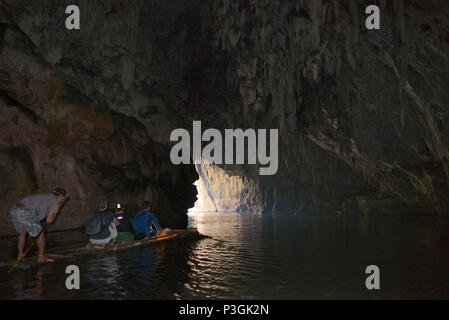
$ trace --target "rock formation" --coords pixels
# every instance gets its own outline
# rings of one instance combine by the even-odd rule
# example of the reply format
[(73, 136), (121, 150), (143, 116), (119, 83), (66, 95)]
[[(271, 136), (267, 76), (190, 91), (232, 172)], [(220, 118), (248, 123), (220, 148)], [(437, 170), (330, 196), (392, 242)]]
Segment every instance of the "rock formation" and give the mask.
[[(0, 0), (0, 108), (2, 116), (0, 130), (0, 200), (2, 223), (0, 234), (9, 234), (13, 231), (6, 217), (8, 207), (29, 193), (50, 191), (55, 186), (65, 187), (72, 196), (53, 229), (80, 227), (100, 197), (124, 201), (133, 212), (144, 198), (151, 198), (162, 222), (174, 226), (184, 225), (186, 210), (194, 204), (196, 191), (192, 184), (200, 177), (198, 184), (205, 209), (282, 213), (391, 210), (401, 212), (447, 213), (449, 204), (448, 122), (449, 88), (449, 7), (445, 1), (373, 1), (381, 10), (381, 30), (365, 30), (365, 5), (355, 0), (329, 1), (228, 0), (212, 1), (122, 1), (118, 0), (38, 1)], [(172, 165), (169, 158), (170, 132), (176, 128), (190, 128), (193, 120), (201, 120), (206, 128), (279, 128), (279, 172), (273, 176), (259, 176), (253, 165), (198, 165)], [(77, 4), (81, 12), (81, 30), (65, 29), (65, 6)]]
[[(1, 39), (0, 58), (0, 108), (2, 116), (0, 130), (0, 170), (3, 176), (0, 182), (1, 234), (11, 234), (12, 227), (7, 218), (9, 207), (28, 194), (35, 192), (48, 192), (58, 185), (67, 189), (71, 196), (52, 230), (80, 227), (96, 208), (97, 199), (107, 196), (112, 206), (116, 200), (124, 202), (130, 212), (139, 209), (144, 199), (151, 199), (155, 212), (164, 226), (183, 227), (186, 223), (185, 211), (193, 205), (196, 191), (192, 184), (197, 176), (193, 166), (175, 166), (170, 163), (168, 142), (170, 129), (182, 125), (182, 117), (176, 117), (176, 110), (182, 109), (186, 94), (182, 88), (182, 52), (176, 49), (187, 41), (177, 34), (169, 35), (176, 27), (173, 22), (158, 18), (159, 9), (146, 7), (143, 2), (128, 3), (123, 1), (100, 2), (90, 1), (80, 2), (82, 31), (68, 31), (65, 27), (65, 6), (59, 1), (0, 1), (0, 35)], [(175, 7), (161, 8), (175, 14), (181, 12)], [(155, 26), (145, 21), (157, 24), (159, 33), (152, 31)]]
[(215, 51), (228, 62), (226, 76), (229, 86), (239, 91), (241, 98), (235, 107), (228, 107), (228, 113), (240, 115), (226, 124), (263, 128), (279, 128), (281, 132), (279, 173), (275, 176), (258, 178), (251, 174), (249, 180), (258, 182), (258, 194), (266, 212), (298, 212), (347, 210), (353, 212), (383, 211), (436, 213), (443, 214), (448, 213), (448, 122), (449, 84), (448, 52), (449, 33), (448, 4), (443, 1), (375, 1), (381, 12), (381, 30), (366, 30), (365, 25), (365, 5), (356, 1), (216, 1), (213, 7), (213, 42)]

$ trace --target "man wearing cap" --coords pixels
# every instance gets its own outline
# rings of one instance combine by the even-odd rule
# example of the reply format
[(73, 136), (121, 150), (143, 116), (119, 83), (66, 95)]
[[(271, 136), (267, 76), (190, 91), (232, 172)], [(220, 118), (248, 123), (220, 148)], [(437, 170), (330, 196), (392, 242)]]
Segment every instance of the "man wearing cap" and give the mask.
[(44, 232), (41, 233), (42, 228), (41, 221), (45, 219), (48, 224), (53, 223), (59, 211), (66, 199), (67, 192), (61, 188), (55, 188), (52, 193), (39, 194), (31, 195), (21, 200), (12, 207), (9, 210), (11, 220), (16, 231), (19, 233), (17, 241), (18, 255), (18, 259), (20, 259), (23, 253), (26, 241), (26, 235), (28, 234), (32, 237), (37, 237), (38, 257), (37, 262), (40, 263), (53, 262), (53, 260), (45, 257), (45, 236)]

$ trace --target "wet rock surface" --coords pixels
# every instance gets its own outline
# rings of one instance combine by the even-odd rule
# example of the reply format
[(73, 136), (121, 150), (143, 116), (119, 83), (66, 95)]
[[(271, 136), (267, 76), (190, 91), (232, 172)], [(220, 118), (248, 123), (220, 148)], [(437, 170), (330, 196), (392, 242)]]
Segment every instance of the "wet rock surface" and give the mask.
[[(55, 186), (65, 187), (72, 195), (54, 229), (80, 227), (101, 196), (124, 202), (134, 211), (144, 198), (151, 198), (161, 221), (175, 227), (185, 223), (185, 210), (194, 205), (196, 189), (192, 184), (200, 176), (203, 193), (209, 195), (208, 206), (226, 210), (277, 212), (333, 211), (342, 209), (357, 197), (370, 196), (370, 208), (375, 207), (375, 199), (394, 199), (402, 203), (397, 208), (425, 208), (439, 214), (447, 213), (449, 181), (448, 153), (449, 51), (449, 9), (445, 1), (377, 1), (381, 11), (381, 30), (365, 30), (365, 7), (357, 1), (191, 1), (25, 1), (1, 0), (0, 5), (0, 133), (0, 196), (1, 216), (5, 217), (9, 206), (31, 192), (48, 192)], [(254, 166), (206, 166), (196, 174), (194, 165), (173, 166), (169, 160), (170, 132), (175, 128), (191, 128), (191, 120), (201, 120), (204, 128), (279, 128), (279, 170), (275, 176), (259, 176)], [(69, 31), (64, 27), (65, 7), (75, 3), (81, 8), (81, 29)], [(0, 234), (9, 234), (13, 231), (7, 219), (2, 219)]]
[[(280, 167), (277, 175), (258, 179), (261, 200), (266, 211), (334, 211), (341, 207), (342, 200), (364, 195), (376, 195), (379, 199), (379, 208), (384, 207), (382, 198), (392, 198), (401, 203), (404, 210), (421, 208), (441, 214), (448, 213), (448, 125), (449, 81), (448, 56), (449, 6), (443, 1), (377, 1), (381, 14), (381, 30), (365, 30), (365, 5), (355, 1), (303, 1), (291, 2), (273, 1), (219, 1), (213, 6), (215, 46), (229, 60), (227, 78), (241, 94), (240, 123), (258, 127), (279, 128), (281, 132), (280, 147)], [(373, 207), (375, 200), (369, 201)]]

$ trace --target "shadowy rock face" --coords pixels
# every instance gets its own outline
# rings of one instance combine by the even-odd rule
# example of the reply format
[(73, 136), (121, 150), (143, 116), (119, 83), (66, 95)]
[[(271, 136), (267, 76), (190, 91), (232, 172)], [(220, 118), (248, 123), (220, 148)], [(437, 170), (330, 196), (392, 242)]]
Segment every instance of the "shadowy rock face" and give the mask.
[[(375, 1), (381, 12), (381, 30), (365, 30), (365, 5), (357, 1), (263, 1), (216, 1), (213, 6), (215, 50), (229, 61), (226, 79), (240, 93), (241, 101), (237, 118), (227, 124), (280, 129), (280, 167), (276, 176), (257, 178), (260, 194), (266, 211), (299, 212), (304, 210), (321, 211), (334, 211), (346, 199), (348, 208), (356, 209), (361, 195), (369, 195), (370, 208), (393, 206), (383, 198), (391, 198), (398, 208), (447, 213), (449, 204), (448, 128), (449, 81), (449, 7), (446, 1)], [(356, 196), (360, 197), (351, 207), (349, 199)]]
[(0, 1), (0, 109), (2, 115), (0, 129), (0, 200), (2, 225), (0, 235), (14, 233), (7, 217), (9, 207), (25, 196), (37, 192), (49, 192), (56, 186), (64, 187), (71, 196), (52, 230), (80, 227), (95, 209), (99, 197), (108, 197), (111, 206), (117, 201), (124, 202), (131, 213), (139, 209), (143, 200), (150, 199), (162, 225), (174, 227), (185, 227), (187, 209), (193, 206), (196, 190), (192, 184), (197, 176), (194, 166), (175, 166), (170, 163), (168, 142), (170, 129), (182, 125), (182, 109), (187, 97), (182, 82), (183, 48), (187, 31), (177, 27), (185, 9), (173, 3), (158, 9), (159, 3), (147, 7), (146, 2), (106, 1), (82, 1), (78, 3), (82, 9), (82, 30), (70, 31), (65, 28), (65, 3), (58, 1)]
[[(294, 213), (314, 211), (357, 210), (368, 212), (388, 208), (446, 213), (448, 208), (448, 118), (449, 86), (448, 49), (449, 34), (448, 7), (446, 1), (376, 1), (381, 11), (381, 30), (365, 30), (365, 6), (357, 1), (206, 1), (32, 1), (0, 0), (0, 170), (2, 178), (0, 182), (1, 234), (10, 234), (13, 230), (6, 217), (8, 207), (30, 193), (50, 191), (55, 186), (65, 187), (72, 195), (53, 229), (80, 227), (100, 197), (123, 201), (133, 212), (144, 198), (151, 198), (163, 224), (183, 226), (186, 209), (193, 206), (196, 191), (192, 184), (200, 175), (198, 186), (204, 209)], [(169, 158), (171, 131), (176, 128), (191, 128), (192, 120), (201, 120), (204, 128), (279, 128), (279, 169), (275, 176), (259, 176), (256, 166), (216, 165), (191, 165), (173, 166)], [(65, 6), (78, 4), (81, 11), (81, 30), (65, 29)]]

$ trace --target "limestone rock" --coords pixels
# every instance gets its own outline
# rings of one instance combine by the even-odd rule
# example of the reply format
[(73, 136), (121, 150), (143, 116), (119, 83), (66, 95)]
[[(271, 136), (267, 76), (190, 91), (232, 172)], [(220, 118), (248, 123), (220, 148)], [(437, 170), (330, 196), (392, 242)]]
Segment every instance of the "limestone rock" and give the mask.
[[(196, 189), (193, 185), (199, 174), (203, 178), (198, 184), (208, 206), (221, 210), (294, 213), (334, 211), (342, 208), (343, 201), (366, 195), (398, 199), (411, 208), (425, 208), (441, 214), (449, 212), (449, 155), (447, 138), (449, 131), (448, 7), (446, 1), (380, 1), (381, 30), (364, 29), (365, 7), (360, 1), (324, 1), (306, 0), (289, 2), (276, 0), (190, 1), (81, 1), (81, 29), (69, 31), (64, 27), (65, 7), (58, 1), (28, 1), (2, 0), (0, 7), (0, 169), (3, 178), (0, 187), (1, 218), (5, 217), (8, 207), (30, 192), (48, 192), (55, 186), (66, 187), (73, 196), (54, 228), (59, 229), (78, 227), (94, 207), (98, 196), (128, 202), (132, 212), (144, 198), (151, 198), (162, 221), (183, 226), (186, 210), (194, 205)], [(176, 128), (191, 128), (192, 120), (201, 120), (203, 128), (279, 129), (279, 169), (275, 176), (259, 176), (255, 166), (224, 165), (204, 167), (196, 173), (193, 165), (172, 166), (169, 157), (171, 131)], [(1, 235), (13, 231), (10, 225), (0, 228)]]

